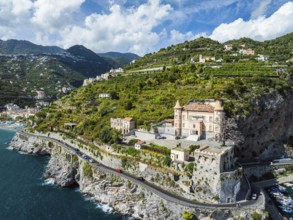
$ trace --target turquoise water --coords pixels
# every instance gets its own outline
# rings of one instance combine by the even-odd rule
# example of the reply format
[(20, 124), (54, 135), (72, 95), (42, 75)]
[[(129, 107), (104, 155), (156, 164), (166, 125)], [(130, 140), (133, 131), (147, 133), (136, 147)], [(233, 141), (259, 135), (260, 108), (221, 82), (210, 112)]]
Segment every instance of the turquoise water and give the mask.
[(9, 149), (8, 144), (14, 134), (14, 132), (3, 130), (0, 129), (0, 219), (10, 220), (60, 220), (92, 220), (96, 219), (107, 220), (125, 220), (128, 218), (107, 212), (103, 206), (98, 206), (94, 203), (88, 200), (76, 189), (64, 189), (48, 183), (41, 178), (49, 158), (47, 157), (36, 157), (29, 155), (23, 155)]

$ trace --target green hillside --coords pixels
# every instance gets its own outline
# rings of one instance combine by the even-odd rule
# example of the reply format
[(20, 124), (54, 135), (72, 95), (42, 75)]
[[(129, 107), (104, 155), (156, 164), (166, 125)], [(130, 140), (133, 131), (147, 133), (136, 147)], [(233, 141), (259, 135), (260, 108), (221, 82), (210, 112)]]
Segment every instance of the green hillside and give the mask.
[(59, 54), (64, 52), (65, 51), (61, 48), (54, 46), (43, 46), (34, 44), (28, 41), (21, 40), (23, 41), (17, 40), (10, 40), (4, 41), (0, 40), (0, 54), (12, 55), (21, 54)]
[(124, 53), (112, 52), (109, 52), (105, 53), (98, 53), (98, 55), (102, 57), (112, 64), (115, 68), (117, 68), (123, 66), (130, 63), (130, 62), (139, 58), (141, 58), (137, 55), (132, 53)]
[[(52, 54), (48, 52), (53, 51), (55, 47), (48, 48), (40, 46), (24, 41), (16, 41), (12, 40), (0, 45), (0, 51), (5, 51), (10, 54), (4, 55), (0, 55), (0, 107), (10, 102), (13, 102), (22, 106), (23, 107), (27, 105), (32, 106), (35, 104), (36, 91), (44, 91), (47, 96), (46, 100), (49, 101), (53, 100), (63, 95), (64, 89), (74, 89), (82, 85), (84, 79), (91, 77), (95, 77), (111, 69), (113, 66), (102, 58), (97, 55), (93, 52), (86, 48), (81, 46), (74, 46), (65, 51), (61, 49), (62, 53)], [(8, 46), (13, 42), (14, 42), (13, 46)]]
[[(126, 66), (126, 69), (140, 69), (161, 66), (180, 65), (190, 63), (192, 60), (196, 62), (199, 61), (199, 55), (215, 57), (215, 60), (222, 59), (226, 62), (236, 62), (246, 58), (254, 61), (258, 54), (260, 54), (268, 56), (271, 62), (284, 62), (292, 57), (293, 43), (293, 33), (291, 33), (275, 39), (262, 42), (257, 41), (247, 38), (243, 38), (236, 40), (229, 41), (225, 43), (221, 44), (218, 42), (208, 38), (201, 37), (197, 39), (179, 44), (160, 49), (158, 52), (145, 55), (145, 56), (139, 59), (133, 64)], [(251, 49), (255, 50), (255, 55), (251, 56), (240, 55), (236, 56), (234, 55), (241, 49)], [(224, 45), (231, 44), (234, 48), (230, 51), (226, 51)]]
[[(194, 50), (206, 55), (215, 55), (219, 59), (225, 57), (224, 46), (209, 39), (201, 38), (197, 40), (162, 49), (157, 53), (147, 55), (136, 62), (134, 66), (130, 65), (127, 72), (123, 75), (100, 82), (96, 82), (86, 87), (79, 88), (57, 102), (38, 115), (36, 130), (64, 130), (64, 122), (78, 122), (77, 126), (71, 132), (71, 136), (80, 135), (90, 140), (114, 141), (118, 138), (116, 132), (109, 128), (111, 117), (123, 117), (130, 116), (135, 118), (138, 127), (149, 128), (152, 123), (157, 123), (165, 118), (173, 117), (173, 108), (177, 99), (183, 104), (192, 100), (215, 99), (221, 99), (225, 101), (225, 111), (229, 117), (245, 117), (254, 111), (258, 111), (252, 103), (264, 95), (277, 90), (282, 92), (287, 89), (293, 89), (289, 79), (293, 76), (292, 62), (284, 62), (281, 55), (275, 54), (274, 60), (280, 58), (279, 62), (271, 61), (257, 61), (254, 56), (242, 56), (237, 60), (222, 59), (222, 62), (209, 61), (205, 63), (187, 63), (168, 62), (176, 57), (183, 57), (186, 53), (194, 55)], [(155, 57), (155, 64), (171, 65), (163, 70), (146, 71), (134, 73), (138, 69), (148, 68)], [(99, 99), (99, 93), (111, 93), (111, 99)], [(273, 44), (278, 45), (280, 40), (276, 39)], [(181, 50), (187, 47), (191, 50)], [(104, 134), (109, 134), (106, 140)], [(287, 59), (291, 58), (287, 54)]]

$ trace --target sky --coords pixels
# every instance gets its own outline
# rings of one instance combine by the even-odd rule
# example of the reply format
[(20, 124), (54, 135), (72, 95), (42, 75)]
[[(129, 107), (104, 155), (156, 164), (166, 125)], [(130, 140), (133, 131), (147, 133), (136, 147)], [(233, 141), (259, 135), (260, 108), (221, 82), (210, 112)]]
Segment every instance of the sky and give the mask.
[(0, 0), (0, 40), (6, 40), (11, 39), (28, 40), (34, 43), (44, 45), (56, 45), (65, 49), (77, 44), (82, 45), (98, 53), (111, 51), (135, 53), (141, 55), (157, 51), (161, 48), (186, 41), (195, 39), (201, 36), (209, 37), (220, 42), (246, 37), (261, 41), (273, 39), (293, 31), (293, 1), (283, 0)]

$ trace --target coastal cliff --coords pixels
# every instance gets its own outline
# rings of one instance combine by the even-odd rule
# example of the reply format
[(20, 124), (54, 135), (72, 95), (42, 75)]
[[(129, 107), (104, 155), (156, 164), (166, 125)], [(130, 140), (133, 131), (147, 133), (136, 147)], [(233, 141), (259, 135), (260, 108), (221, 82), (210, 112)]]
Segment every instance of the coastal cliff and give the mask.
[(239, 160), (269, 160), (279, 158), (286, 156), (293, 150), (286, 146), (289, 138), (293, 136), (293, 93), (292, 89), (288, 89), (281, 92), (276, 91), (264, 96), (260, 99), (252, 101), (255, 109), (251, 114), (244, 119), (237, 120), (237, 137), (235, 134), (236, 150), (236, 154)]
[[(202, 208), (192, 208), (180, 205), (163, 199), (152, 192), (144, 188), (138, 184), (133, 183), (117, 175), (109, 173), (93, 167), (85, 161), (66, 151), (59, 145), (45, 141), (40, 138), (25, 136), (27, 135), (16, 134), (10, 145), (18, 151), (23, 151), (31, 154), (38, 155), (38, 151), (42, 156), (44, 152), (49, 153), (51, 157), (44, 174), (44, 178), (52, 178), (54, 182), (62, 187), (66, 187), (79, 185), (80, 191), (96, 202), (108, 205), (120, 214), (134, 217), (136, 219), (183, 219), (182, 214), (185, 210), (194, 213), (194, 219), (225, 219), (238, 218), (250, 219), (250, 215), (254, 210), (245, 209), (247, 210), (232, 209), (222, 210)], [(258, 212), (263, 213), (260, 209)]]
[(31, 136), (26, 135), (22, 133), (18, 133), (18, 131), (10, 142), (10, 146), (15, 150), (34, 155), (50, 155), (52, 150), (53, 144), (38, 138)]

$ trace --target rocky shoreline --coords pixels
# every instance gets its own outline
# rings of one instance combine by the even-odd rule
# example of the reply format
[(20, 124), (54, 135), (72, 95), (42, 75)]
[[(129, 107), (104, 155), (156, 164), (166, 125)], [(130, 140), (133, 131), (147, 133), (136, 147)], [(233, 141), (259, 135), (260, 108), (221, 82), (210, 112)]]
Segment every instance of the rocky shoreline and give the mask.
[(140, 186), (120, 177), (116, 175), (107, 173), (99, 169), (95, 169), (87, 163), (73, 155), (64, 151), (62, 147), (44, 140), (34, 137), (17, 133), (10, 143), (10, 145), (13, 149), (35, 155), (51, 155), (48, 165), (44, 174), (44, 178), (50, 178), (54, 179), (54, 183), (62, 187), (69, 187), (74, 185), (78, 185), (81, 192), (89, 197), (98, 203), (107, 205), (120, 214), (130, 216), (136, 219), (162, 219), (175, 220), (183, 219), (182, 214), (185, 210), (194, 213), (194, 219), (230, 219), (237, 218), (250, 219), (250, 211), (246, 210), (239, 210), (235, 209), (229, 210), (201, 209), (187, 207), (167, 201)]
[(51, 150), (49, 149), (48, 144), (43, 141), (31, 136), (26, 136), (20, 133), (16, 133), (12, 140), (10, 141), (10, 145), (14, 150), (19, 151), (30, 154), (35, 155), (42, 156), (51, 154)]

